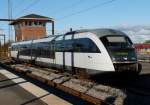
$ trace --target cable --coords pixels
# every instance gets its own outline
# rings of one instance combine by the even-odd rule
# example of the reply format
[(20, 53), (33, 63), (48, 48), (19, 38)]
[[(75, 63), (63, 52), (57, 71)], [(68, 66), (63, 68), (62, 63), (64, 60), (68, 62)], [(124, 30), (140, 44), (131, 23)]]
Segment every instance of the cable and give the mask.
[(62, 17), (56, 20), (58, 21), (72, 16), (82, 13), (89, 11), (96, 8), (100, 7), (104, 5), (109, 4), (117, 0), (110, 0), (108, 1), (107, 1), (103, 3), (98, 4), (93, 6), (79, 11), (68, 15)]
[(68, 6), (60, 8), (61, 9), (51, 12), (53, 14), (57, 14), (61, 12), (63, 10), (68, 10), (70, 8), (77, 6), (84, 1), (86, 0), (80, 0), (78, 1), (73, 3)]
[(14, 16), (17, 16), (21, 14), (32, 7), (38, 3), (39, 3), (40, 0), (36, 0), (34, 1), (21, 11), (16, 15)]
[(13, 8), (14, 12), (16, 10), (23, 5), (24, 5), (25, 0), (20, 0), (19, 4), (18, 2), (17, 5), (16, 4)]
[[(12, 19), (12, 0), (8, 0), (7, 4), (8, 2), (8, 19)], [(8, 25), (8, 32), (9, 40), (10, 42), (12, 31), (12, 26)]]

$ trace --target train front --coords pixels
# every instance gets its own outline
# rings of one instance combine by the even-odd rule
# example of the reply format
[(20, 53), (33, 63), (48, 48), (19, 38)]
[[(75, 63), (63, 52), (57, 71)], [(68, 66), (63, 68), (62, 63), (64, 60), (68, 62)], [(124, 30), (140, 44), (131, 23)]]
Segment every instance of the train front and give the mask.
[(138, 67), (137, 56), (135, 50), (133, 46), (133, 44), (129, 38), (125, 35), (107, 35), (109, 36), (104, 36), (99, 39), (103, 42), (103, 43), (107, 50), (110, 56), (114, 66), (116, 72), (133, 72), (137, 73), (139, 72)]

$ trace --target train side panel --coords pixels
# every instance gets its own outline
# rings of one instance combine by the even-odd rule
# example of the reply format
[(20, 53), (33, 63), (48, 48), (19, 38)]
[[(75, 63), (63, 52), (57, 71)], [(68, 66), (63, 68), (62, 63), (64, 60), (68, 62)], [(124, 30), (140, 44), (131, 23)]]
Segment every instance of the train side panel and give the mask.
[(83, 34), (79, 34), (74, 37), (77, 38), (82, 38), (83, 36), (88, 38), (92, 40), (98, 48), (100, 51), (100, 53), (75, 53), (75, 64), (77, 67), (81, 67), (93, 70), (93, 71), (96, 70), (100, 72), (103, 71), (114, 71), (114, 68), (110, 57), (106, 49), (99, 39), (98, 38), (97, 36), (92, 33), (81, 33)]

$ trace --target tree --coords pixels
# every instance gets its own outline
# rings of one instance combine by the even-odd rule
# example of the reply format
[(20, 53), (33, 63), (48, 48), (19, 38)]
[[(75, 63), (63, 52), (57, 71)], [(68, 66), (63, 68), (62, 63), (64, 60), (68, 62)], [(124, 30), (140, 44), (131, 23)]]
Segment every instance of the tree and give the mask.
[(150, 44), (150, 40), (147, 40), (143, 43), (147, 43)]

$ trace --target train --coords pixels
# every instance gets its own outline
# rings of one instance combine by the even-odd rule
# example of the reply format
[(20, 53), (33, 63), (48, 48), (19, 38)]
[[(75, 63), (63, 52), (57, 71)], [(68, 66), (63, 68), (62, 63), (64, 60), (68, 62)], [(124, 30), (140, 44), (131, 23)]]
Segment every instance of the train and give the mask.
[(79, 74), (83, 75), (86, 74), (86, 76), (93, 76), (103, 72), (133, 72), (138, 73), (140, 72), (140, 68), (138, 63), (137, 56), (135, 49), (131, 40), (126, 34), (118, 30), (112, 29), (103, 28), (101, 29), (84, 29), (68, 32), (64, 34), (60, 35), (52, 35), (44, 38), (33, 40), (24, 41), (12, 43), (11, 46), (11, 58), (15, 60), (20, 61), (31, 62), (41, 66), (52, 68), (54, 68), (63, 72), (65, 71), (74, 74)]

